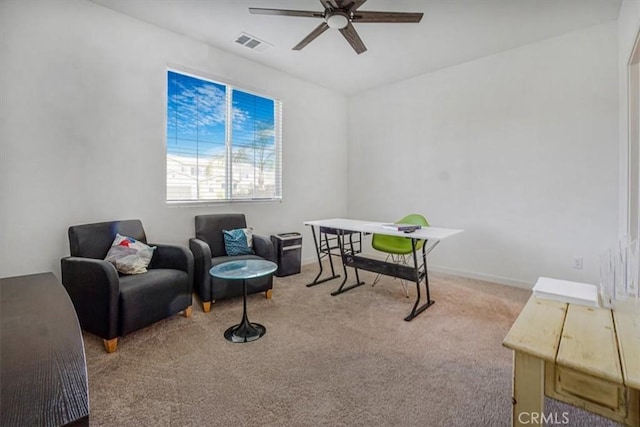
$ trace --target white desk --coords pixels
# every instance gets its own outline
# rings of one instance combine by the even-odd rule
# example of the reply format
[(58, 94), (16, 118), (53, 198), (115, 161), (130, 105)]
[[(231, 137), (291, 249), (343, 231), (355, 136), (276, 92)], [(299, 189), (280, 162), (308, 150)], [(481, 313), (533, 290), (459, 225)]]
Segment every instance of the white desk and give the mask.
[(338, 230), (357, 232), (361, 232), (367, 234), (380, 234), (418, 239), (419, 240), (426, 240), (439, 241), (464, 231), (460, 229), (456, 229), (436, 227), (425, 227), (410, 233), (388, 229), (382, 226), (386, 224), (392, 224), (392, 222), (378, 222), (338, 218), (328, 219), (305, 221), (303, 225), (332, 228)]
[[(318, 279), (322, 273), (321, 253), (322, 249), (322, 235), (325, 234), (326, 248), (331, 259), (330, 251), (332, 248), (326, 239), (326, 234), (337, 235), (336, 242), (343, 262), (344, 278), (339, 288), (330, 295), (334, 296), (364, 284), (359, 280), (358, 268), (415, 282), (417, 291), (417, 296), (414, 306), (405, 320), (410, 321), (434, 303), (430, 297), (426, 257), (441, 240), (462, 232), (464, 230), (436, 227), (425, 227), (409, 233), (384, 228), (383, 225), (392, 222), (379, 222), (338, 218), (307, 221), (303, 223), (311, 227), (320, 267), (320, 272), (311, 286), (338, 277), (333, 270), (333, 264), (331, 264), (333, 276), (319, 281)], [(413, 266), (401, 265), (358, 255), (360, 251), (355, 249), (352, 237), (353, 233), (380, 234), (407, 238), (411, 239), (413, 251)], [(356, 282), (350, 286), (344, 287), (347, 280), (347, 267), (355, 268)], [(420, 283), (425, 280), (426, 302), (420, 306)], [(419, 240), (426, 241), (422, 247), (420, 263), (416, 249)], [(349, 236), (349, 244), (345, 241), (345, 236)], [(315, 236), (317, 227), (319, 239)]]

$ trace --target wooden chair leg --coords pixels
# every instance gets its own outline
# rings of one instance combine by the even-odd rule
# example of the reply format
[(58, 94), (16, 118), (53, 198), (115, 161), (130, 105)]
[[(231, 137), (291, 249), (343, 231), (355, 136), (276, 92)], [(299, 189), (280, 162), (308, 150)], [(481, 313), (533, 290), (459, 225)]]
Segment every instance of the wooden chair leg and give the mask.
[(269, 289), (265, 291), (265, 295), (267, 299), (271, 299), (272, 297), (272, 289)]
[(211, 302), (202, 302), (203, 310), (206, 313), (210, 312), (211, 308)]
[(104, 346), (107, 353), (112, 353), (116, 351), (117, 347), (118, 337), (109, 340), (103, 339)]
[(183, 313), (184, 317), (188, 318), (191, 317), (192, 313), (192, 306), (189, 306), (183, 310)]

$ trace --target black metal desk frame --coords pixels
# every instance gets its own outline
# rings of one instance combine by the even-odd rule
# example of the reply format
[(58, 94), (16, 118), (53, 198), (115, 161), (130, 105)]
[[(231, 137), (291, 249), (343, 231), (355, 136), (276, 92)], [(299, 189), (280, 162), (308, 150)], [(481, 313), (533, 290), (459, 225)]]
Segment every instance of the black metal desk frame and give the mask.
[[(320, 232), (316, 233), (316, 227), (311, 224), (311, 228), (319, 266), (319, 271), (313, 281), (305, 286), (310, 287), (341, 277), (339, 274), (336, 274), (332, 256), (340, 256), (342, 259), (343, 248), (345, 248), (344, 237), (348, 235), (349, 239), (349, 243), (348, 250), (353, 254), (361, 252), (361, 237), (362, 233), (352, 231), (340, 230), (330, 227), (318, 226)], [(328, 258), (331, 269), (331, 275), (321, 279), (320, 278), (323, 273), (323, 267), (322, 260)], [(344, 274), (344, 278), (340, 288), (343, 287), (347, 279), (347, 273), (346, 268), (343, 263)], [(357, 237), (354, 241), (353, 235), (356, 233)], [(337, 249), (337, 253), (330, 252)], [(356, 270), (356, 277), (358, 277), (358, 271)], [(356, 282), (360, 282), (359, 277)]]
[[(428, 246), (429, 240), (424, 240), (419, 261), (417, 248), (418, 242), (423, 239), (414, 238), (408, 235), (407, 238), (411, 239), (413, 259), (413, 266), (399, 264), (358, 255), (360, 251), (354, 252), (350, 237), (357, 232), (340, 229), (331, 229), (331, 232), (336, 234), (336, 239), (344, 270), (344, 278), (339, 288), (330, 294), (334, 296), (360, 286), (365, 283), (359, 280), (358, 269), (369, 271), (410, 281), (416, 284), (417, 297), (411, 311), (403, 320), (410, 321), (435, 303), (430, 294), (428, 274), (426, 257), (435, 247), (439, 243), (439, 239)], [(355, 268), (356, 282), (346, 287), (347, 277), (347, 267)], [(421, 306), (421, 295), (420, 284), (424, 280), (426, 300)], [(349, 236), (350, 246), (345, 245), (345, 236)], [(321, 276), (322, 266), (320, 265), (321, 270), (316, 279)], [(314, 232), (314, 243), (316, 241)]]

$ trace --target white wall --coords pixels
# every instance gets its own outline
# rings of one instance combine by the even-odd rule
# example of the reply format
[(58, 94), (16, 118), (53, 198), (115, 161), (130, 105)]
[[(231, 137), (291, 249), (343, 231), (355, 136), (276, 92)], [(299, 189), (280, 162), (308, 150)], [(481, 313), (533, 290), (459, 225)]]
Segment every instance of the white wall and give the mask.
[(634, 0), (624, 0), (621, 6), (618, 21), (618, 65), (619, 99), (619, 170), (620, 203), (619, 208), (619, 232), (621, 236), (627, 233), (628, 215), (627, 197), (628, 193), (628, 139), (629, 135), (628, 128), (629, 124), (628, 109), (628, 65), (635, 41), (640, 29), (640, 1)]
[[(59, 272), (59, 259), (68, 253), (67, 227), (73, 224), (131, 218), (141, 218), (150, 241), (183, 244), (194, 234), (194, 215), (219, 212), (245, 212), (249, 223), (261, 234), (290, 231), (305, 231), (304, 258), (315, 257), (310, 234), (301, 223), (306, 219), (346, 215), (346, 190), (347, 102), (345, 97), (252, 62), (82, 0), (44, 1), (4, 1), (0, 5), (0, 277), (46, 271)], [(169, 207), (165, 201), (165, 141), (166, 65), (182, 65), (282, 99), (284, 104), (283, 203), (245, 203), (195, 207)]]
[[(597, 283), (599, 254), (616, 241), (618, 221), (618, 127), (617, 22), (611, 22), (526, 46), (366, 92), (349, 98), (349, 217), (391, 221), (412, 212), (424, 213), (432, 225), (463, 228), (465, 232), (444, 242), (432, 253), (431, 267), (464, 275), (530, 287), (540, 275)], [(584, 257), (584, 270), (571, 269), (573, 256)]]
[[(349, 100), (325, 89), (83, 0), (49, 1), (0, 1), (0, 276), (59, 270), (59, 258), (69, 253), (66, 232), (68, 225), (123, 218), (141, 218), (152, 241), (185, 244), (193, 232), (193, 218), (196, 214), (243, 211), (258, 232), (303, 231), (305, 236), (304, 259), (314, 258), (310, 233), (300, 224), (305, 219), (341, 216), (387, 220), (415, 211), (424, 212), (433, 224), (464, 228), (466, 232), (440, 245), (431, 255), (434, 268), (515, 284), (530, 284), (540, 275), (596, 282), (598, 254), (616, 240), (621, 220), (618, 196), (627, 197), (621, 166), (626, 163), (625, 115), (616, 111), (627, 103), (624, 83), (617, 84), (640, 21), (637, 1), (624, 1), (619, 23), (606, 24), (523, 47), (354, 96)], [(284, 199), (282, 203), (249, 203), (170, 208), (164, 201), (165, 163), (164, 122), (166, 64), (181, 65), (284, 99)], [(584, 256), (585, 270), (571, 270), (572, 256)]]

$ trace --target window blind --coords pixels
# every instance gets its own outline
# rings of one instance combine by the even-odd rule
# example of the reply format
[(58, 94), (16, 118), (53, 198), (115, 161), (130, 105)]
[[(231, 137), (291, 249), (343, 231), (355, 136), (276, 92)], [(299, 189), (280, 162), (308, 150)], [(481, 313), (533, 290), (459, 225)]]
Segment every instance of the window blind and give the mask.
[(167, 202), (257, 200), (280, 200), (282, 195), (282, 102), (225, 84), (170, 70), (167, 75)]

